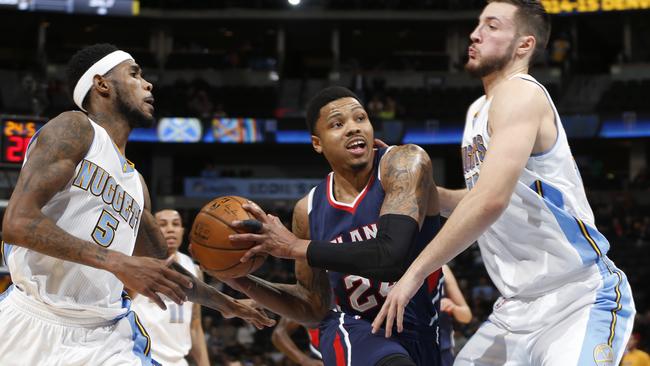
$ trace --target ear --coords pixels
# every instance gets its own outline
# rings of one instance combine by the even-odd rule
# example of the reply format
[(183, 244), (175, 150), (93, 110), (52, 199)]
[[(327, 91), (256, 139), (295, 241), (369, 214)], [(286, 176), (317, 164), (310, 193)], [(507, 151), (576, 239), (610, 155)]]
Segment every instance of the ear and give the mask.
[(315, 135), (311, 135), (311, 139), (312, 145), (315, 151), (320, 154), (322, 153), (322, 147), (321, 142), (319, 137)]
[(528, 54), (532, 55), (534, 51), (536, 45), (536, 41), (535, 37), (531, 35), (526, 35), (528, 36), (523, 36), (519, 37), (518, 46), (516, 49), (516, 54), (522, 57)]
[(101, 96), (108, 96), (110, 88), (110, 84), (107, 79), (99, 75), (95, 75), (93, 79), (93, 86)]

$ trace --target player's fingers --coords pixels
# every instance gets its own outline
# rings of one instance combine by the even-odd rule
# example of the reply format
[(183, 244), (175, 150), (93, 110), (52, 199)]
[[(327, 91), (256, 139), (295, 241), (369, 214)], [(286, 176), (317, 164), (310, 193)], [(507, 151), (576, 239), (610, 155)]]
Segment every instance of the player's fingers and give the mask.
[(385, 301), (379, 312), (376, 316), (372, 324), (372, 333), (375, 334), (381, 327), (385, 318), (385, 315), (387, 304)]
[(385, 337), (387, 338), (391, 337), (394, 318), (394, 312), (392, 300), (389, 304), (387, 311), (386, 317), (385, 330)]
[(266, 237), (264, 235), (249, 233), (242, 233), (240, 234), (235, 234), (229, 235), (229, 240), (232, 242), (253, 242), (258, 243), (263, 242)]
[(184, 292), (181, 287), (177, 284), (173, 282), (166, 279), (161, 278), (158, 282), (157, 286), (155, 287), (155, 291), (165, 295), (171, 300), (177, 304), (182, 305), (185, 300), (186, 300), (186, 296)]
[(397, 330), (400, 334), (403, 330), (403, 325), (404, 307), (405, 307), (401, 302), (397, 302), (396, 306), (397, 308), (397, 315), (396, 313), (397, 321)]
[(374, 146), (378, 147), (379, 148), (384, 148), (390, 146), (383, 141), (379, 139), (375, 138), (374, 141)]
[(258, 245), (258, 246), (253, 247), (246, 252), (240, 259), (241, 262), (246, 262), (256, 255), (261, 252), (264, 252), (264, 249), (262, 245)]
[(267, 216), (266, 218), (266, 213), (256, 204), (250, 201), (247, 201), (247, 203), (243, 204), (242, 207), (243, 208), (250, 213), (258, 220), (262, 222), (266, 222)]
[(167, 308), (166, 306), (158, 294), (153, 291), (146, 289), (148, 290), (143, 291), (142, 294), (150, 299), (159, 306), (162, 310), (166, 310)]
[(279, 217), (273, 215), (269, 215), (273, 223), (280, 225), (282, 225), (282, 223), (280, 219), (279, 218)]
[(163, 274), (166, 278), (183, 287), (189, 289), (193, 288), (193, 283), (191, 278), (171, 268), (164, 268)]

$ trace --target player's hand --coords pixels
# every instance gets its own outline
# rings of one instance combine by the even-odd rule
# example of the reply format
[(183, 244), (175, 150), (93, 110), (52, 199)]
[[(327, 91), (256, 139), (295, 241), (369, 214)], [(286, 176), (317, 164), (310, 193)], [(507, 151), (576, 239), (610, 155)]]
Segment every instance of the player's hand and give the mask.
[(450, 299), (446, 298), (442, 298), (440, 304), (440, 308), (441, 312), (448, 312), (446, 313), (452, 314), (454, 309), (456, 305)]
[(392, 329), (395, 322), (399, 333), (403, 332), (403, 322), (404, 310), (406, 306), (421, 286), (423, 281), (415, 278), (407, 271), (401, 279), (391, 289), (380, 311), (375, 318), (372, 324), (372, 334), (376, 333), (381, 328), (385, 321), (385, 337), (388, 338), (392, 335)]
[(263, 309), (253, 300), (249, 299), (244, 299), (240, 300), (236, 299), (231, 299), (231, 303), (228, 310), (222, 311), (222, 315), (226, 318), (238, 317), (246, 321), (254, 326), (258, 329), (262, 329), (265, 327), (270, 327), (275, 325), (275, 321), (267, 316)]
[(170, 266), (173, 261), (173, 256), (163, 260), (148, 257), (130, 256), (121, 254), (113, 258), (117, 261), (111, 266), (113, 274), (128, 288), (149, 298), (158, 305), (161, 309), (166, 310), (166, 307), (160, 295), (164, 295), (179, 305), (187, 300), (186, 289), (192, 288), (193, 284), (189, 278), (170, 268)]
[[(230, 235), (229, 239), (233, 242), (253, 242), (258, 244), (249, 250), (240, 260), (245, 262), (259, 253), (266, 253), (278, 258), (299, 259), (306, 259), (306, 252), (309, 241), (299, 239), (281, 223), (278, 217), (265, 213), (259, 206), (250, 201), (242, 206), (246, 211), (252, 214), (254, 218), (262, 224), (258, 229), (256, 233), (246, 233)], [(250, 220), (243, 221), (232, 221), (231, 226), (238, 229), (250, 230), (252, 227)]]
[(374, 147), (379, 148), (385, 148), (390, 146), (383, 141), (379, 139), (375, 138), (374, 141)]

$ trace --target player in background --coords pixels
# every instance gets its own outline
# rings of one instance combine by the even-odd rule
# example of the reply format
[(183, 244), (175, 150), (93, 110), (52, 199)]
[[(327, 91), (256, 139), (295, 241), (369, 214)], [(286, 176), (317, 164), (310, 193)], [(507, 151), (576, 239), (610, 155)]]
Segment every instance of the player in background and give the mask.
[(442, 267), (443, 275), (442, 298), (440, 302), (439, 333), (439, 339), (441, 354), (442, 366), (449, 366), (453, 365), (455, 356), (454, 351), (454, 340), (453, 319), (462, 324), (468, 324), (472, 318), (472, 313), (459, 287), (456, 279), (452, 271), (447, 264)]
[[(179, 305), (168, 299), (164, 299), (167, 309), (163, 310), (147, 297), (133, 294), (132, 308), (140, 318), (141, 322), (150, 335), (152, 342), (152, 355), (154, 359), (164, 365), (177, 366), (188, 366), (185, 356), (190, 355), (197, 366), (210, 366), (203, 327), (201, 320), (201, 306), (195, 303), (187, 302)], [(173, 257), (174, 261), (198, 278), (203, 279), (202, 273), (190, 257), (178, 251), (183, 239), (184, 229), (181, 217), (178, 211), (170, 209), (157, 211), (154, 216), (168, 246), (167, 255)]]
[(559, 115), (546, 89), (528, 73), (534, 54), (544, 52), (550, 33), (550, 18), (538, 0), (494, 0), (488, 2), (480, 15), (477, 26), (471, 34), (466, 71), (482, 80), (485, 93), (469, 107), (462, 142), (462, 157), (466, 190), (440, 190), (441, 208), (452, 213), (443, 228), (413, 263), (390, 293), (373, 325), (374, 332), (385, 324), (386, 334), (390, 336), (394, 322), (402, 330), (403, 310), (427, 276), (477, 241), (488, 273), (501, 295), (488, 319), (472, 337), (456, 357), (455, 365), (618, 365), (631, 332), (635, 311), (631, 290), (625, 275), (607, 256), (610, 244), (598, 230)]

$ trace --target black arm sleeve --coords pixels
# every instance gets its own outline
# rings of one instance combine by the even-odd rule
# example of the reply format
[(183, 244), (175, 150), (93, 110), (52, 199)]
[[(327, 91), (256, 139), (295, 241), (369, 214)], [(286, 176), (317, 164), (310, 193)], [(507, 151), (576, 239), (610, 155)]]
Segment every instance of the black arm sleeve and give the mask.
[(307, 249), (307, 259), (310, 266), (348, 274), (358, 275), (376, 280), (390, 282), (399, 280), (414, 258), (413, 253), (415, 240), (419, 231), (418, 223), (410, 216), (395, 214), (387, 214), (381, 216), (378, 223), (377, 235), (374, 239), (357, 242), (350, 245), (344, 245), (323, 241), (311, 241)]

